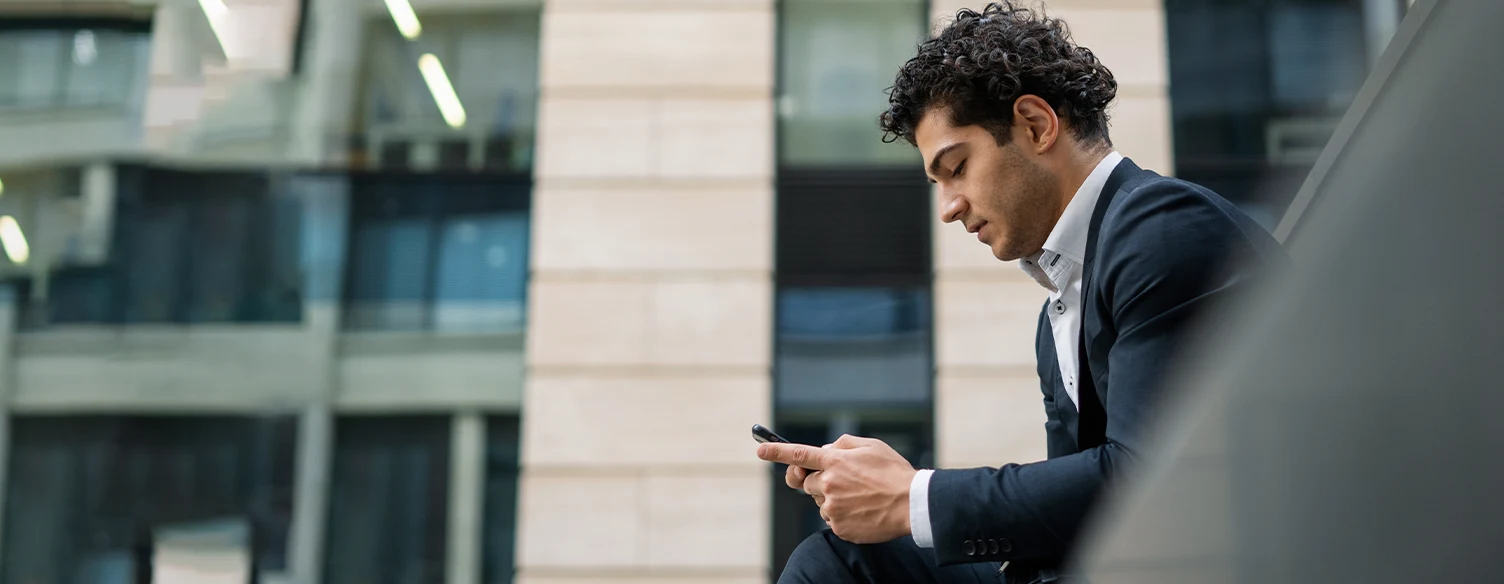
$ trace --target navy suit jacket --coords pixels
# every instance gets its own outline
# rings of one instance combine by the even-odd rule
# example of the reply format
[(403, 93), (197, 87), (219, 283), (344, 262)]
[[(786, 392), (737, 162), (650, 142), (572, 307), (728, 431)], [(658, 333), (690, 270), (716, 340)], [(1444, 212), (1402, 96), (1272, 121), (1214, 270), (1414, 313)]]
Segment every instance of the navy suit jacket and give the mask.
[(1126, 158), (1112, 173), (1094, 209), (1083, 266), (1079, 412), (1062, 384), (1049, 319), (1042, 310), (1036, 340), (1037, 363), (1047, 418), (1048, 460), (993, 468), (935, 471), (930, 480), (928, 501), (936, 559), (941, 565), (985, 561), (1054, 569), (1066, 559), (1106, 485), (1140, 457), (1162, 392), (1161, 383), (1196, 315), (1248, 286), (1267, 270), (1288, 260), (1271, 234), (1222, 197), (1201, 186), (1142, 170)]

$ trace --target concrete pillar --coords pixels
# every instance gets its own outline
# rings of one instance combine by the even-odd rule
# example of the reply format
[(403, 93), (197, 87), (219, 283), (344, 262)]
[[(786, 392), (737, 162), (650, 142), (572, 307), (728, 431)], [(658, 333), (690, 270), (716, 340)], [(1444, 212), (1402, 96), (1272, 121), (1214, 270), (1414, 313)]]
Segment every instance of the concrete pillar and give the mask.
[[(934, 241), (935, 277), (936, 392), (935, 415), (937, 465), (943, 467), (997, 466), (1006, 463), (1039, 461), (1046, 456), (1043, 425), (1045, 418), (1033, 350), (1038, 313), (1048, 293), (1023, 274), (1015, 264), (998, 262), (987, 249), (958, 227), (936, 221)], [(1065, 19), (1077, 43), (1091, 49), (1119, 81), (1118, 100), (1111, 109), (1111, 136), (1117, 149), (1143, 167), (1168, 175), (1173, 173), (1165, 19), (1161, 0), (1050, 0), (1044, 3), (1050, 15)], [(948, 22), (961, 7), (981, 8), (983, 0), (934, 0), (931, 7), (938, 26)]]
[(359, 0), (314, 0), (307, 12), (308, 19), (301, 87), (292, 115), (292, 132), (289, 159), (295, 163), (340, 166), (347, 158), (345, 139), (349, 134), (353, 103), (357, 104), (356, 94), (362, 60), (364, 56), (362, 38), (366, 21)]
[(451, 425), (450, 471), (448, 506), (447, 584), (481, 584), (486, 454), (485, 418), (479, 412), (469, 411), (456, 414)]
[(295, 505), (289, 540), (290, 567), (294, 582), (301, 584), (319, 584), (323, 573), (323, 554), (328, 513), (328, 500), (333, 452), (333, 425), (332, 412), (326, 402), (309, 406), (301, 415), (298, 436), (295, 483)]
[(520, 582), (655, 582), (694, 574), (696, 582), (767, 582), (769, 554), (769, 498), (766, 466), (755, 458), (749, 427), (770, 417), (774, 11), (772, 0), (703, 0), (663, 2), (549, 1), (544, 10), (532, 258), (517, 552)]
[(292, 581), (301, 584), (318, 584), (322, 579), (335, 436), (333, 403), (335, 389), (338, 385), (338, 356), (336, 348), (340, 336), (339, 302), (343, 277), (348, 214), (348, 189), (344, 178), (331, 176), (294, 176), (285, 183), (291, 194), (302, 201), (304, 212), (301, 261), (305, 267), (304, 298), (304, 324), (321, 355), (311, 398), (302, 413), (298, 435), (295, 508), (289, 541)]

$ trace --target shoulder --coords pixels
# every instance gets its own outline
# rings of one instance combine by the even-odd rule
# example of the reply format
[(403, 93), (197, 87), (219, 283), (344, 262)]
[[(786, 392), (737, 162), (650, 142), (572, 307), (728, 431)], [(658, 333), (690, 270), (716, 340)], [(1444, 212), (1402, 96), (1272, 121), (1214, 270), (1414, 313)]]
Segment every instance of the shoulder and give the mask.
[(1132, 295), (1138, 291), (1168, 286), (1194, 291), (1221, 279), (1228, 270), (1250, 269), (1284, 252), (1267, 231), (1230, 202), (1208, 189), (1187, 181), (1153, 175), (1132, 188), (1118, 193), (1104, 212), (1097, 239), (1093, 270), (1107, 293)]
[(1249, 246), (1262, 247), (1262, 239), (1272, 239), (1265, 230), (1233, 204), (1210, 190), (1192, 182), (1151, 174), (1132, 189), (1118, 193), (1104, 212), (1097, 239), (1097, 258), (1110, 258), (1140, 250), (1153, 253), (1167, 260), (1188, 255), (1216, 256), (1232, 247)]

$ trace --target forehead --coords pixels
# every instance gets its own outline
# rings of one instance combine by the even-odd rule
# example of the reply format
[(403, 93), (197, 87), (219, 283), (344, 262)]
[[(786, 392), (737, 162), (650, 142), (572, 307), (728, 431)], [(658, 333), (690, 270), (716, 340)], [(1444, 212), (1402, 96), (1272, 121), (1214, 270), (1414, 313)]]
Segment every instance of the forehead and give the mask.
[(948, 109), (942, 108), (930, 108), (921, 118), (915, 129), (915, 139), (916, 145), (927, 160), (933, 155), (936, 150), (950, 143), (959, 141), (963, 139), (961, 129), (954, 126)]

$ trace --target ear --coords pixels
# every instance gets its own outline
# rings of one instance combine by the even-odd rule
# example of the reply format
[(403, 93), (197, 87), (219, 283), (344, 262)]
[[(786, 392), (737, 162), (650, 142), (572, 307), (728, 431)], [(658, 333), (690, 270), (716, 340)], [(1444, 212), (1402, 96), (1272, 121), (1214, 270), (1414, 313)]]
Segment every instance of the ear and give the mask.
[(1058, 115), (1046, 101), (1035, 95), (1023, 95), (1016, 100), (1014, 106), (1014, 118), (1015, 138), (1022, 146), (1036, 154), (1042, 154), (1049, 151), (1054, 145), (1059, 136), (1061, 125)]

